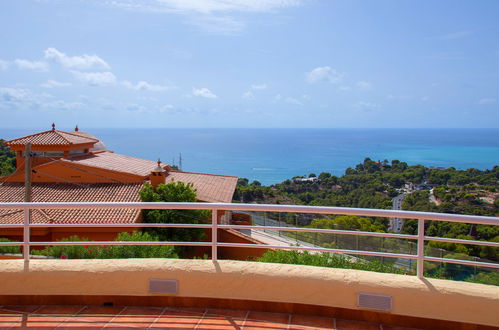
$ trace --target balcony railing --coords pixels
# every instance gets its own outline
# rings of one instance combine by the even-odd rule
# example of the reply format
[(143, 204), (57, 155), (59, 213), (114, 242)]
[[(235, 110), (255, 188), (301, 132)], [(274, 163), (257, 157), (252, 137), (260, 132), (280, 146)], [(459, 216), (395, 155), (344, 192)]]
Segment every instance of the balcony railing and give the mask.
[[(467, 224), (499, 225), (499, 217), (491, 217), (423, 212), (371, 209), (284, 205), (252, 204), (212, 203), (152, 203), (130, 202), (93, 203), (0, 203), (0, 209), (24, 210), (24, 224), (0, 224), (0, 228), (23, 228), (23, 242), (0, 242), (0, 246), (22, 246), (25, 266), (28, 270), (30, 257), (29, 251), (31, 246), (76, 245), (165, 245), (188, 246), (211, 246), (211, 259), (216, 262), (218, 256), (217, 247), (238, 247), (311, 251), (380, 257), (403, 258), (417, 261), (417, 276), (423, 279), (424, 269), (424, 261), (449, 263), (494, 268), (499, 269), (499, 263), (482, 262), (426, 256), (424, 250), (425, 242), (430, 241), (498, 247), (498, 242), (471, 240), (425, 236), (425, 220), (469, 223)], [(218, 219), (219, 211), (249, 211), (347, 215), (412, 219), (418, 219), (418, 235), (358, 231), (293, 227), (237, 225), (219, 224)], [(218, 242), (217, 229), (250, 229), (318, 233), (392, 238), (413, 240), (417, 240), (417, 254), (396, 253), (300, 246), (291, 246)], [(207, 210), (212, 210), (212, 224), (145, 223), (123, 224), (118, 223), (108, 224), (33, 224), (29, 222), (29, 211), (43, 209), (117, 209), (123, 209)], [(211, 242), (191, 242), (135, 241), (131, 242), (109, 241), (66, 241), (34, 242), (30, 241), (30, 228), (69, 228), (73, 227), (82, 228), (110, 228), (114, 227), (125, 228), (129, 227), (182, 228), (200, 228), (211, 229)]]

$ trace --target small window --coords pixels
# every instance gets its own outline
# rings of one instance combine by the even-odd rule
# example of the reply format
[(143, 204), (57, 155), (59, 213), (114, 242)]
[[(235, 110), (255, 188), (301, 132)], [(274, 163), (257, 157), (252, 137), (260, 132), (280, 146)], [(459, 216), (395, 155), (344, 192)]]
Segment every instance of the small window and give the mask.
[(52, 151), (50, 152), (45, 152), (44, 151), (43, 156), (48, 157), (62, 157), (64, 156), (64, 152), (56, 151)]
[(70, 151), (69, 154), (70, 155), (77, 155), (84, 154), (85, 152), (85, 150), (72, 150), (74, 151)]

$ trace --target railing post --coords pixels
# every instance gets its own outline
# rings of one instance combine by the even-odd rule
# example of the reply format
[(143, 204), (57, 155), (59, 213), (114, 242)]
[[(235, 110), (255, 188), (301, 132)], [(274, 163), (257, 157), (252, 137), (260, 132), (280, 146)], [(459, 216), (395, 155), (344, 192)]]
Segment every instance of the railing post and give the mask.
[(425, 224), (425, 220), (423, 219), (418, 219), (418, 229), (417, 250), (417, 277), (421, 280), (424, 276), (424, 240), (425, 230), (424, 226)]
[(29, 268), (30, 250), (30, 226), (29, 228), (30, 221), (30, 209), (28, 208), (24, 210), (24, 216), (23, 237), (23, 246), (24, 268), (26, 272)]
[(212, 209), (212, 261), (217, 261), (218, 255), (217, 250), (218, 236), (217, 238), (218, 222), (218, 210), (216, 209)]

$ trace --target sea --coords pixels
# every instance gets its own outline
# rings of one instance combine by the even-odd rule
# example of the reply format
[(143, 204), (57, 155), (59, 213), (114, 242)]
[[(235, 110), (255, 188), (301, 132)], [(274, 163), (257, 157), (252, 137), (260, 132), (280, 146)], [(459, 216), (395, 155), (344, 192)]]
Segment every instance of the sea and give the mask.
[[(275, 184), (296, 176), (307, 176), (311, 173), (329, 172), (338, 176), (344, 174), (346, 169), (362, 162), (367, 156), (373, 160), (400, 160), (412, 165), (420, 164), (427, 166), (462, 169), (475, 168), (483, 170), (490, 169), (499, 164), (499, 129), (283, 129), (245, 129), (137, 128), (90, 128), (82, 130), (94, 135), (103, 141), (107, 148), (121, 154), (152, 160), (161, 159), (162, 162), (179, 166), (185, 171), (237, 176), (259, 181), (265, 185)], [(0, 137), (7, 140), (41, 131), (30, 129), (0, 129)]]

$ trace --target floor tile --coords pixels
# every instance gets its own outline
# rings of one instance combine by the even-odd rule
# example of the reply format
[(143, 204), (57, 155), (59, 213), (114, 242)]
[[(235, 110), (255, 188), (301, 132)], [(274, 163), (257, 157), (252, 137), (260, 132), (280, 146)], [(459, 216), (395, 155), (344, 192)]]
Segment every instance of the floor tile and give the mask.
[(96, 322), (81, 322), (75, 321), (73, 322), (66, 322), (58, 327), (57, 326), (57, 330), (76, 329), (99, 329), (105, 326), (108, 323)]
[(16, 313), (6, 313), (4, 314), (0, 314), (0, 324), (11, 322), (21, 322), (24, 316), (25, 319), (27, 317), (26, 314)]
[(162, 314), (163, 308), (147, 307), (127, 307), (121, 311), (119, 315), (118, 315), (110, 321), (106, 328), (111, 327), (117, 326), (128, 327), (140, 327), (142, 328), (147, 327), (150, 325)]
[(333, 318), (320, 317), (316, 316), (304, 315), (292, 315), (290, 324), (290, 328), (295, 329), (305, 329), (309, 328), (320, 329), (334, 329), (334, 322)]
[(375, 323), (370, 323), (366, 322), (349, 320), (341, 319), (336, 319), (336, 329), (341, 330), (380, 330), (380, 325)]
[(247, 311), (234, 310), (218, 309), (207, 309), (206, 313), (204, 317), (198, 325), (196, 329), (240, 329), (244, 322), (245, 318), (248, 313)]
[(276, 313), (258, 312), (251, 311), (243, 325), (243, 329), (287, 329), (289, 321), (289, 314), (280, 313)]
[(204, 309), (166, 309), (163, 315), (156, 319), (152, 325), (151, 323), (151, 328), (160, 329), (192, 329), (202, 320), (204, 313)]
[(74, 320), (85, 322), (102, 322), (106, 323), (113, 319), (114, 317), (122, 312), (125, 307), (114, 307), (92, 306), (88, 306), (83, 310), (82, 310), (76, 315), (66, 322)]
[[(381, 329), (380, 324), (352, 320), (338, 319), (306, 315), (292, 315), (284, 313), (277, 313), (222, 309), (160, 307), (80, 306), (15, 306), (0, 306), (0, 330), (12, 328), (26, 328), (47, 329), (57, 327), (62, 330), (67, 329), (138, 329), (148, 328), (159, 329), (217, 329), (221, 330), (240, 329), (257, 329), (270, 330), (285, 329), (294, 330), (333, 329), (336, 320), (336, 330), (377, 330)], [(383, 325), (383, 330), (418, 330), (407, 328)]]
[(42, 306), (40, 309), (36, 310), (34, 314), (41, 315), (39, 314), (48, 315), (73, 316), (74, 315), (78, 312), (82, 310), (84, 306), (75, 306), (71, 305), (67, 306), (59, 305), (48, 305), (46, 306)]

